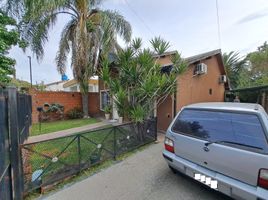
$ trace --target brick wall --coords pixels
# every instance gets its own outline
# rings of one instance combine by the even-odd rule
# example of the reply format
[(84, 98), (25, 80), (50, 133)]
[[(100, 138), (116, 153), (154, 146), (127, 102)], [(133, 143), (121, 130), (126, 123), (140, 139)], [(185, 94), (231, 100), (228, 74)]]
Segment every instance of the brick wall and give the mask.
[[(79, 107), (82, 108), (82, 97), (80, 92), (54, 92), (46, 91), (42, 92), (40, 91), (32, 90), (28, 93), (32, 96), (32, 122), (37, 124), (38, 120), (38, 114), (37, 107), (42, 106), (46, 103), (58, 103), (64, 106), (64, 111), (65, 113), (69, 110), (75, 107)], [(99, 105), (100, 103), (99, 97), (99, 93), (89, 93), (89, 115), (91, 116), (95, 116), (100, 115)]]

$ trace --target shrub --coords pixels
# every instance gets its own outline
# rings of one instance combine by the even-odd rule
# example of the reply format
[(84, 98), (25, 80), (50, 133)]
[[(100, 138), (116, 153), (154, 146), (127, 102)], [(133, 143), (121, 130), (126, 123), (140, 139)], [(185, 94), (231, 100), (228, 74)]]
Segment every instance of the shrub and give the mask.
[(53, 121), (62, 120), (64, 117), (64, 106), (58, 103), (54, 103), (50, 104), (49, 103), (45, 103), (43, 106), (44, 108), (43, 112), (41, 114), (42, 121)]
[(47, 112), (54, 112), (63, 113), (64, 109), (64, 106), (58, 103), (54, 103), (50, 104), (46, 103), (45, 102), (44, 107), (48, 108), (44, 111)]
[(72, 109), (67, 112), (66, 115), (69, 119), (78, 119), (83, 117), (83, 113), (81, 109), (82, 108), (76, 107)]

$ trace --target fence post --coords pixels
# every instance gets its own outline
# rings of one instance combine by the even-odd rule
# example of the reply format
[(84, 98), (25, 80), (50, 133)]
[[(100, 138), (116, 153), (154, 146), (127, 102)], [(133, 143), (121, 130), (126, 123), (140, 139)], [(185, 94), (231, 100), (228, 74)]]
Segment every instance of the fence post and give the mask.
[(21, 153), (19, 145), (19, 139), (18, 120), (17, 99), (17, 93), (16, 88), (12, 87), (8, 87), (8, 105), (9, 125), (9, 131), (11, 147), (11, 151), (10, 155), (12, 171), (13, 194), (15, 200), (19, 200), (23, 199), (23, 177), (22, 164)]
[(113, 129), (113, 133), (114, 147), (114, 160), (116, 160), (116, 152), (117, 154), (116, 143), (117, 143), (116, 140), (116, 128), (114, 125)]
[(78, 159), (79, 169), (79, 173), (81, 170), (81, 146), (80, 135), (77, 135), (77, 139), (78, 151), (78, 158), (79, 160)]

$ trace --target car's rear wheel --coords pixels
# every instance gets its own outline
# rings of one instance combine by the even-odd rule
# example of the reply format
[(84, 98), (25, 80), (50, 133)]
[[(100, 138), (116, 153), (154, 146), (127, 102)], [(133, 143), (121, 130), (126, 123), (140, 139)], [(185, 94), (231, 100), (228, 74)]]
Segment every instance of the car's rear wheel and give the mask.
[(177, 170), (169, 165), (169, 167), (174, 174), (178, 173), (177, 172)]

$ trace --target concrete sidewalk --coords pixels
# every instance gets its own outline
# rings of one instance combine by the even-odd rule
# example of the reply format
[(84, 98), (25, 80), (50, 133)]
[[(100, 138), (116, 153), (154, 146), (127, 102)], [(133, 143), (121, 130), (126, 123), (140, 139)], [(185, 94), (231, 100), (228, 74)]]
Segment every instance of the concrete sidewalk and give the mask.
[(111, 125), (111, 123), (107, 123), (104, 121), (101, 122), (92, 124), (79, 127), (68, 129), (60, 131), (44, 134), (36, 136), (29, 137), (24, 143), (25, 144), (33, 143), (38, 142), (44, 141), (57, 138), (69, 136), (77, 133), (86, 131), (93, 130), (103, 127)]
[(221, 200), (228, 199), (227, 197), (209, 189), (194, 181), (181, 175), (174, 175), (168, 167), (162, 156), (163, 143), (161, 142), (157, 144), (153, 144), (146, 149), (131, 156), (125, 160), (106, 169), (86, 179), (71, 186), (65, 188), (49, 196), (46, 196), (41, 199), (54, 200), (163, 200), (161, 199), (170, 200), (215, 200), (213, 199)]

